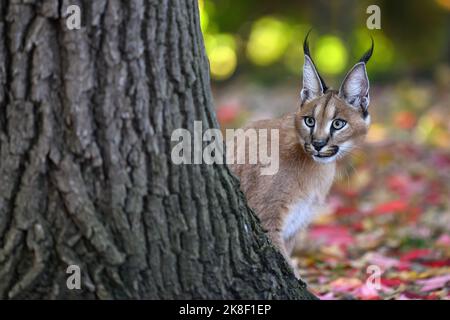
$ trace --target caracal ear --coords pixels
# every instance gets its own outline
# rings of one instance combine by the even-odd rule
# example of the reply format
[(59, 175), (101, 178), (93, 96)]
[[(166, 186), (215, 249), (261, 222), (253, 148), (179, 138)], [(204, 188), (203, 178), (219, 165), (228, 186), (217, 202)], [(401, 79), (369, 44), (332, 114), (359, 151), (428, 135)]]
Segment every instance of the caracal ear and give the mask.
[(324, 93), (328, 89), (325, 83), (318, 72), (311, 57), (309, 49), (308, 39), (311, 29), (306, 36), (303, 45), (304, 55), (303, 78), (303, 86), (301, 90), (301, 99), (302, 105), (307, 101), (318, 97)]
[(367, 74), (366, 67), (364, 62), (359, 62), (350, 70), (344, 79), (339, 91), (339, 96), (352, 106), (356, 108), (362, 108), (363, 110), (367, 110), (370, 101), (369, 94), (369, 82)]
[(364, 54), (357, 64), (348, 72), (340, 88), (339, 92), (339, 96), (343, 99), (350, 105), (356, 108), (362, 108), (363, 114), (367, 114), (367, 110), (369, 105), (370, 100), (369, 93), (369, 81), (366, 69), (366, 65), (373, 53), (374, 47), (374, 42), (372, 37), (371, 41), (371, 45), (370, 49), (366, 52)]
[(303, 86), (301, 92), (301, 99), (303, 103), (314, 98), (318, 97), (323, 94), (323, 88), (321, 83), (320, 78), (314, 65), (311, 59), (308, 55), (305, 55), (305, 60), (303, 68)]

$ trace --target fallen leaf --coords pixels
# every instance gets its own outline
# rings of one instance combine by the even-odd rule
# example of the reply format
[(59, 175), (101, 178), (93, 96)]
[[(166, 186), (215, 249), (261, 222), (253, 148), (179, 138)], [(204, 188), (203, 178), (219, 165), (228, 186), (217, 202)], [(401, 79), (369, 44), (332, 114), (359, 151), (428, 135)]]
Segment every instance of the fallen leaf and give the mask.
[(408, 206), (408, 205), (405, 201), (401, 200), (395, 200), (382, 204), (375, 208), (374, 213), (377, 214), (385, 214), (396, 213), (401, 212), (407, 210)]
[(383, 255), (376, 252), (371, 252), (367, 254), (366, 254), (364, 260), (368, 262), (367, 263), (376, 265), (380, 267), (381, 269), (386, 270), (399, 265), (399, 260), (394, 258), (387, 257)]
[(444, 234), (442, 235), (437, 239), (436, 244), (439, 245), (446, 246), (450, 246), (450, 236), (448, 234)]
[(357, 278), (339, 278), (330, 283), (330, 287), (335, 290), (337, 291), (346, 292), (353, 290), (362, 285), (362, 281)]
[(368, 300), (376, 300), (380, 298), (380, 296), (377, 290), (372, 286), (370, 286), (364, 285), (360, 287), (355, 289), (352, 293), (352, 294), (361, 299)]
[(329, 292), (323, 295), (316, 294), (319, 299), (324, 300), (338, 300), (334, 295), (332, 292)]
[(421, 292), (431, 291), (445, 287), (448, 281), (449, 283), (450, 279), (450, 273), (449, 275), (439, 276), (423, 280), (418, 280), (417, 283), (423, 285), (422, 289), (421, 287)]
[(311, 238), (324, 243), (324, 244), (331, 245), (345, 246), (353, 244), (354, 240), (350, 233), (348, 229), (340, 226), (330, 225), (326, 226), (316, 226), (311, 229), (309, 234)]
[(380, 280), (381, 284), (382, 284), (388, 287), (395, 287), (400, 286), (403, 282), (403, 280), (396, 278), (386, 278), (382, 277)]
[(407, 261), (407, 262), (411, 261), (428, 256), (433, 252), (429, 249), (413, 249), (415, 250), (411, 250), (401, 255), (400, 260), (401, 261)]

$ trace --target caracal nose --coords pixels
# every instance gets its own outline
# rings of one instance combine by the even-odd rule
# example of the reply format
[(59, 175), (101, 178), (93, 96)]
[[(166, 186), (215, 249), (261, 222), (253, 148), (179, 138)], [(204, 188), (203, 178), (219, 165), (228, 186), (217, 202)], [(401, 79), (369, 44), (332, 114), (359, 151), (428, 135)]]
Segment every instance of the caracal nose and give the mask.
[(318, 140), (316, 139), (312, 141), (312, 144), (315, 149), (315, 150), (320, 151), (327, 143), (327, 139), (320, 139)]

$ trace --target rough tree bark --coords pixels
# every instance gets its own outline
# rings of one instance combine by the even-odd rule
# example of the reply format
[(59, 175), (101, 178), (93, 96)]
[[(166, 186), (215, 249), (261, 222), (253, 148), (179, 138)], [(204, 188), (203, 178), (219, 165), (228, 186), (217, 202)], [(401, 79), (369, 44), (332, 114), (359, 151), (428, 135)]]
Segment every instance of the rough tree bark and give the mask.
[[(280, 255), (270, 243), (246, 203), (237, 182), (225, 165), (174, 165), (170, 159), (172, 130), (182, 127), (192, 130), (194, 120), (203, 120), (203, 128), (217, 127), (210, 90), (207, 60), (205, 56), (196, 1), (155, 0), (115, 1), (9, 0), (0, 3), (0, 298), (187, 298), (314, 298), (294, 277)], [(78, 3), (82, 14), (82, 29), (70, 31), (66, 25), (66, 7)], [(81, 290), (67, 290), (67, 267), (74, 264), (81, 267)]]

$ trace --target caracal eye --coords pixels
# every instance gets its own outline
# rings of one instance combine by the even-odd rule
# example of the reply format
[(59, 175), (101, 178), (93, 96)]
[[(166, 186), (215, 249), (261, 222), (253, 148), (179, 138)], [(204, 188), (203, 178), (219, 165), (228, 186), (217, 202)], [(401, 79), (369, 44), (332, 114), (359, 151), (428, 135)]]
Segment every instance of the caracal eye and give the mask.
[(315, 119), (312, 117), (305, 117), (304, 120), (305, 124), (309, 127), (314, 127), (315, 123)]
[(333, 121), (332, 126), (335, 130), (337, 130), (341, 129), (345, 126), (347, 122), (345, 120), (339, 119), (337, 119)]

